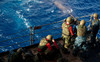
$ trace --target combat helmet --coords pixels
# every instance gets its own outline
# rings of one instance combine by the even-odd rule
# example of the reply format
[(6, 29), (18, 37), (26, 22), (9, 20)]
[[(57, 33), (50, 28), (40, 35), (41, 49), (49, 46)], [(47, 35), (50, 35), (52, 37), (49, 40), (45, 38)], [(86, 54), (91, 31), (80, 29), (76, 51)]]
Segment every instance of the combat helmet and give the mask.
[(17, 53), (21, 53), (22, 52), (22, 48), (18, 48), (20, 49), (17, 49)]
[(73, 18), (69, 17), (65, 20), (70, 24), (72, 20), (72, 19)]
[(45, 39), (52, 40), (52, 35), (49, 35), (45, 37), (47, 38)]
[(82, 26), (85, 24), (85, 20), (81, 20), (80, 22), (80, 26), (81, 24)]
[(98, 14), (96, 12), (95, 14), (94, 12), (93, 17), (98, 18)]

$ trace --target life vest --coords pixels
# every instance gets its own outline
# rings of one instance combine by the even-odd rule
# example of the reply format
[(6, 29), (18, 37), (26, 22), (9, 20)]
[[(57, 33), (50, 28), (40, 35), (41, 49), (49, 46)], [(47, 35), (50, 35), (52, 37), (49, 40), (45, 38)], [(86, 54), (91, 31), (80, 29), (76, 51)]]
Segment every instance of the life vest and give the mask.
[(70, 35), (70, 33), (69, 29), (70, 25), (66, 25), (65, 21), (62, 25), (63, 29), (62, 30), (62, 36), (65, 36), (63, 37), (68, 36)]
[(92, 26), (96, 26), (94, 25), (98, 26), (99, 24), (99, 19), (95, 19), (92, 24)]
[(48, 48), (50, 52), (52, 49), (52, 48), (49, 42), (47, 42), (49, 41), (45, 39), (47, 38), (43, 38), (40, 42), (38, 47), (38, 51), (43, 51), (43, 52)]
[(44, 37), (40, 42), (38, 47), (39, 49), (43, 49), (44, 47), (44, 45), (45, 47), (47, 43), (48, 43), (46, 39)]
[(77, 36), (85, 36), (86, 32), (86, 30), (87, 30), (85, 25), (83, 26), (79, 25), (77, 31)]

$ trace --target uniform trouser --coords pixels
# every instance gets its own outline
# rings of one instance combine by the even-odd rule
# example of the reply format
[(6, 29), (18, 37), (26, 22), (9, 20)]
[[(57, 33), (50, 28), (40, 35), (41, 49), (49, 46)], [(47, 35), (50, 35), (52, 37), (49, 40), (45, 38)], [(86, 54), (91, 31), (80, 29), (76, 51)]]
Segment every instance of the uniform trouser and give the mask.
[(63, 44), (64, 48), (66, 48), (67, 49), (70, 44), (71, 36), (63, 36), (63, 40), (64, 40)]
[(91, 38), (92, 44), (96, 44), (96, 34), (97, 34), (99, 30), (99, 26), (95, 26), (93, 29)]
[(85, 44), (82, 43), (85, 43), (86, 39), (86, 37), (84, 37), (78, 36), (78, 38), (77, 36), (75, 40), (74, 47), (75, 49), (79, 48), (80, 49), (86, 50), (86, 48)]

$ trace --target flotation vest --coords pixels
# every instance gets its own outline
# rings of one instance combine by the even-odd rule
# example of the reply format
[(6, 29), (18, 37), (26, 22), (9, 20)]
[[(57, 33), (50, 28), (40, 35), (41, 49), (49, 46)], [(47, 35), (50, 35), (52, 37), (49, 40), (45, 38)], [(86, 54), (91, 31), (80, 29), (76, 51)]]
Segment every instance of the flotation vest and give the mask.
[(87, 30), (85, 25), (83, 26), (79, 25), (77, 31), (77, 36), (85, 36), (86, 32), (86, 30)]
[(95, 19), (92, 24), (92, 26), (97, 25), (99, 25), (99, 19)]
[(62, 30), (62, 36), (65, 36), (63, 37), (70, 35), (70, 33), (69, 29), (70, 25), (66, 25), (65, 21), (62, 25), (63, 29)]
[(43, 49), (44, 47), (44, 45), (45, 47), (48, 42), (44, 37), (40, 42), (38, 47), (39, 49)]
[(49, 42), (47, 42), (49, 41), (45, 39), (47, 38), (43, 38), (40, 42), (38, 47), (38, 51), (43, 51), (43, 52), (48, 48), (50, 52), (52, 49), (52, 48)]

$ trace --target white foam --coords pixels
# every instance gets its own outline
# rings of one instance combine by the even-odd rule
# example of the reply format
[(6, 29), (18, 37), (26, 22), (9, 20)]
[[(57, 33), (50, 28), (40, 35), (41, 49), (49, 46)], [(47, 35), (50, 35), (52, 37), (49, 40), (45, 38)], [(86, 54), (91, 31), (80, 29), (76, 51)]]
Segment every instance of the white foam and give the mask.
[(31, 8), (33, 6), (31, 5), (28, 7)]
[(24, 0), (22, 4), (21, 2), (21, 5), (28, 4), (29, 2), (33, 2), (41, 4), (41, 3), (45, 3), (43, 1), (35, 0)]
[(43, 1), (33, 0), (34, 2), (39, 3), (45, 3)]
[(30, 11), (29, 7), (28, 9), (25, 10)]
[(24, 17), (24, 21), (27, 21), (26, 17), (25, 19)]
[(25, 19), (23, 15), (20, 15), (20, 11), (16, 11), (17, 15), (18, 13), (19, 19), (20, 17), (23, 21), (24, 19), (24, 23), (28, 29), (30, 26), (30, 24), (26, 18)]
[(16, 11), (17, 14), (20, 14), (20, 11)]
[(54, 11), (55, 10), (50, 11), (53, 13)]

